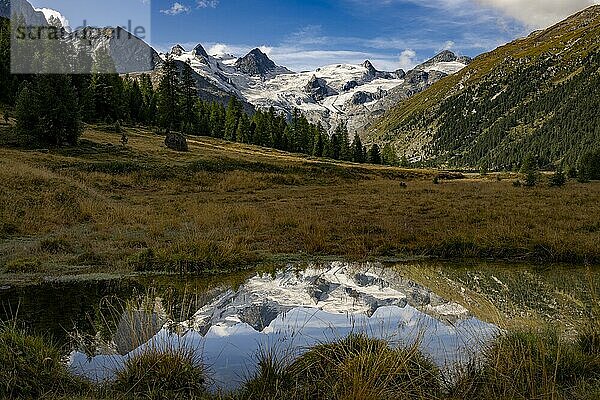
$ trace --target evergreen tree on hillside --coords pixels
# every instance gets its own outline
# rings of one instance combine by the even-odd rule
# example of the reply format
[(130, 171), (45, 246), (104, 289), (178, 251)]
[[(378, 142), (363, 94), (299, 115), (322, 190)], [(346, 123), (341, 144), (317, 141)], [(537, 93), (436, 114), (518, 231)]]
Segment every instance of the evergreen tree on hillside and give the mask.
[(346, 123), (340, 123), (336, 128), (335, 132), (337, 137), (339, 141), (339, 155), (338, 159), (346, 161), (352, 161), (353, 157), (353, 153), (351, 147), (348, 129)]
[(185, 127), (184, 132), (191, 135), (198, 123), (198, 116), (196, 108), (196, 104), (198, 97), (197, 83), (193, 76), (193, 71), (189, 63), (185, 63), (183, 67), (181, 78), (181, 124)]
[(560, 165), (555, 172), (550, 178), (549, 185), (551, 187), (561, 187), (565, 185), (566, 183), (566, 177), (563, 169)]
[(313, 156), (317, 157), (321, 157), (324, 155), (325, 145), (323, 138), (324, 134), (323, 129), (321, 124), (320, 123), (316, 126), (315, 133), (315, 137), (313, 141), (314, 143), (312, 154)]
[(393, 149), (390, 143), (386, 143), (382, 151), (382, 158), (383, 164), (387, 165), (396, 166), (400, 164), (400, 161), (396, 153)]
[(237, 97), (232, 95), (230, 98), (226, 111), (225, 117), (224, 132), (224, 139), (232, 141), (236, 141), (236, 134), (238, 125), (242, 112), (242, 106)]
[(600, 180), (600, 149), (586, 152), (579, 160), (578, 173), (578, 179), (581, 181)]
[(235, 137), (236, 137), (238, 142), (245, 143), (249, 143), (250, 139), (250, 129), (251, 123), (249, 118), (246, 113), (241, 113), (241, 117), (240, 117), (237, 125)]
[(225, 110), (223, 106), (215, 102), (214, 101), (211, 105), (210, 115), (209, 119), (210, 123), (210, 136), (217, 138), (223, 138), (224, 134), (225, 120)]
[(210, 136), (210, 115), (211, 107), (209, 103), (205, 102), (204, 103), (201, 99), (197, 99), (194, 109), (196, 114), (197, 123), (196, 128), (196, 133), (201, 136)]
[(367, 160), (364, 159), (363, 149), (363, 145), (359, 135), (355, 134), (352, 144), (352, 151), (353, 155), (352, 160), (353, 161), (357, 163), (363, 163)]
[(406, 155), (403, 155), (401, 159), (400, 160), (399, 165), (404, 168), (406, 168), (410, 167), (410, 163)]
[(524, 159), (521, 166), (521, 173), (525, 174), (525, 186), (531, 187), (536, 185), (538, 178), (538, 163), (536, 158), (529, 152)]
[(181, 86), (177, 66), (171, 55), (167, 55), (167, 57), (163, 63), (161, 71), (161, 77), (157, 92), (158, 101), (157, 106), (158, 122), (160, 126), (166, 129), (171, 130), (177, 129), (180, 125), (179, 100), (180, 88)]
[(16, 99), (15, 112), (15, 117), (17, 121), (17, 132), (22, 135), (30, 135), (37, 136), (42, 134), (37, 131), (39, 122), (38, 120), (39, 112), (38, 114), (37, 94), (34, 94), (33, 89), (28, 82), (24, 82), (20, 88)]
[(128, 116), (131, 121), (135, 123), (143, 123), (145, 119), (144, 115), (145, 111), (144, 97), (141, 90), (140, 86), (137, 80), (133, 80), (128, 78), (125, 82), (125, 91), (126, 103), (128, 107)]
[(14, 85), (15, 81), (13, 76), (10, 73), (10, 23), (8, 19), (0, 18), (0, 98), (0, 103), (8, 104), (12, 104), (15, 94), (16, 89)]
[(341, 159), (342, 149), (342, 139), (340, 136), (338, 131), (337, 130), (332, 134), (331, 138), (330, 145), (328, 148), (327, 157), (333, 158), (333, 159), (337, 160)]
[(139, 87), (142, 94), (143, 106), (141, 118), (141, 122), (147, 125), (153, 125), (156, 123), (157, 107), (157, 97), (152, 83), (149, 74), (142, 74), (139, 79)]
[(17, 132), (22, 135), (31, 136), (42, 142), (55, 145), (70, 144), (76, 144), (81, 132), (80, 112), (75, 91), (69, 76), (60, 74), (44, 75), (37, 76), (32, 84), (24, 84), (18, 93), (16, 106)]
[(93, 99), (93, 106), (90, 111), (92, 121), (115, 122), (123, 116), (123, 98), (124, 87), (122, 78), (116, 72), (116, 68), (112, 59), (108, 52), (105, 48), (101, 47), (96, 52), (96, 56), (93, 68), (93, 72), (90, 84), (90, 95)]
[(373, 144), (369, 151), (368, 156), (368, 162), (372, 164), (380, 164), (382, 163), (381, 154), (379, 146), (375, 143), (376, 144)]

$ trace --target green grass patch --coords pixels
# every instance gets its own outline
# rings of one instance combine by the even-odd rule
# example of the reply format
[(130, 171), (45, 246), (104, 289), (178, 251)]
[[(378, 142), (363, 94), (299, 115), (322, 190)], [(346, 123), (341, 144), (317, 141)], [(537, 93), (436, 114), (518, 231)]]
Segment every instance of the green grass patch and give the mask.
[(30, 399), (80, 393), (82, 391), (87, 390), (87, 384), (70, 374), (66, 367), (62, 364), (60, 351), (44, 338), (30, 335), (13, 324), (3, 323), (0, 327), (0, 398), (19, 398)]
[(193, 352), (182, 349), (175, 350), (171, 349), (152, 349), (127, 360), (123, 370), (118, 373), (116, 380), (112, 386), (113, 391), (127, 398), (140, 398), (157, 400), (162, 399), (201, 399), (208, 398), (206, 387), (207, 379), (204, 368)]
[(317, 345), (288, 365), (284, 365), (270, 354), (263, 354), (259, 362), (258, 374), (246, 384), (241, 398), (270, 399), (413, 399), (434, 398), (441, 394), (441, 382), (439, 370), (431, 361), (420, 352), (417, 343), (411, 346), (395, 348), (390, 347), (388, 342), (358, 334), (353, 334), (334, 343)]

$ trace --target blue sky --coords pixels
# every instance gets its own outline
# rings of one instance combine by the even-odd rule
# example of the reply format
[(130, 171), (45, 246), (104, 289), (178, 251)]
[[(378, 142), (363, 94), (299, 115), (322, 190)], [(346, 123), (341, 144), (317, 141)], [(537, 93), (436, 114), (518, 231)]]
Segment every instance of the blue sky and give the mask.
[(76, 27), (83, 15), (93, 14), (97, 18), (113, 16), (121, 25), (126, 23), (129, 15), (138, 17), (147, 11), (151, 17), (152, 44), (159, 50), (166, 50), (178, 42), (188, 49), (201, 42), (209, 52), (225, 52), (240, 56), (255, 47), (260, 47), (277, 63), (295, 70), (313, 69), (322, 65), (340, 63), (359, 63), (369, 58), (377, 68), (386, 70), (407, 69), (446, 48), (462, 55), (474, 56), (528, 33), (534, 29), (547, 26), (578, 10), (597, 2), (593, 0), (324, 0), (176, 0), (105, 0), (100, 3), (89, 0), (31, 0), (35, 7), (47, 7), (59, 10)]

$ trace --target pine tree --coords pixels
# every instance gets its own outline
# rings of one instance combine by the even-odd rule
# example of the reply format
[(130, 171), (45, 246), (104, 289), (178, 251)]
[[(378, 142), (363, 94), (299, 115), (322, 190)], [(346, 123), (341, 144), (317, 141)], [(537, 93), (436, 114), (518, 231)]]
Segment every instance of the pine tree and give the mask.
[(235, 136), (238, 142), (247, 143), (249, 142), (250, 120), (246, 113), (242, 113), (236, 128), (236, 134)]
[(17, 130), (20, 134), (34, 137), (39, 141), (55, 145), (70, 144), (76, 144), (81, 132), (80, 112), (75, 91), (69, 76), (60, 74), (40, 75), (36, 77), (32, 85), (27, 84), (23, 85), (18, 95), (16, 107)]
[(566, 181), (566, 177), (564, 172), (562, 166), (559, 166), (554, 174), (550, 177), (549, 186), (552, 187), (561, 187), (565, 185)]
[(600, 180), (600, 149), (586, 152), (580, 159), (578, 169), (579, 173), (578, 177), (580, 181), (585, 182), (592, 180)]
[(91, 119), (97, 121), (116, 122), (123, 114), (123, 81), (116, 72), (116, 68), (113, 61), (108, 52), (105, 48), (102, 47), (96, 50), (96, 57), (94, 62), (92, 78), (90, 84), (90, 95), (93, 99), (92, 115)]
[(386, 143), (382, 151), (382, 158), (383, 164), (388, 165), (395, 166), (399, 165), (400, 162), (396, 153), (393, 149), (390, 143)]
[(180, 126), (179, 103), (180, 82), (177, 66), (171, 55), (167, 55), (167, 57), (163, 63), (161, 73), (162, 73), (157, 92), (158, 101), (157, 106), (158, 122), (161, 127), (169, 130), (173, 130)]
[(337, 131), (332, 134), (331, 139), (330, 150), (328, 156), (338, 161), (341, 157), (342, 149), (342, 142), (341, 144), (342, 139)]
[(359, 135), (355, 134), (352, 144), (352, 154), (353, 152), (352, 161), (353, 161), (357, 163), (364, 163), (365, 161), (363, 151), (363, 147), (362, 142)]
[(28, 82), (24, 82), (19, 89), (16, 100), (15, 111), (15, 117), (17, 122), (16, 127), (18, 134), (26, 136), (40, 136), (42, 133), (37, 131), (39, 122), (37, 117), (39, 117), (37, 100), (38, 96), (33, 91)]
[(193, 133), (194, 129), (197, 125), (198, 119), (195, 106), (198, 98), (198, 94), (197, 83), (193, 76), (193, 71), (189, 63), (184, 63), (181, 79), (181, 119), (182, 125), (188, 127), (183, 131), (188, 134)]
[(525, 174), (525, 186), (532, 187), (536, 185), (538, 180), (538, 163), (535, 157), (530, 153), (524, 158), (521, 168), (521, 173)]
[(324, 134), (322, 131), (322, 127), (320, 124), (316, 127), (315, 131), (315, 135), (314, 144), (313, 148), (312, 155), (316, 157), (321, 157), (324, 155), (324, 151), (325, 145), (323, 138)]
[(342, 123), (337, 126), (335, 131), (337, 137), (339, 141), (339, 154), (338, 159), (346, 161), (352, 161), (353, 157), (353, 153), (351, 147), (348, 129), (345, 123)]
[(408, 168), (410, 167), (410, 163), (406, 155), (403, 155), (401, 159), (400, 160), (400, 166), (404, 168)]
[(143, 100), (143, 108), (142, 112), (141, 121), (142, 122), (147, 125), (152, 125), (156, 123), (157, 107), (157, 101), (156, 94), (149, 75), (147, 74), (142, 74), (139, 79), (139, 85)]
[(11, 56), (10, 51), (11, 39), (10, 22), (8, 19), (0, 18), (0, 89), (0, 103), (12, 104), (18, 88), (14, 84), (15, 77), (11, 75)]
[(135, 80), (127, 80), (125, 86), (126, 90), (125, 90), (127, 101), (129, 111), (128, 112), (130, 120), (135, 123), (140, 123), (144, 122), (144, 97), (140, 88), (139, 83)]
[(242, 112), (240, 103), (236, 96), (231, 95), (227, 108), (225, 116), (224, 135), (225, 140), (236, 141), (236, 136), (237, 128)]
[(372, 164), (381, 164), (381, 155), (379, 146), (375, 143), (375, 145), (374, 143), (369, 151), (368, 158), (368, 162)]

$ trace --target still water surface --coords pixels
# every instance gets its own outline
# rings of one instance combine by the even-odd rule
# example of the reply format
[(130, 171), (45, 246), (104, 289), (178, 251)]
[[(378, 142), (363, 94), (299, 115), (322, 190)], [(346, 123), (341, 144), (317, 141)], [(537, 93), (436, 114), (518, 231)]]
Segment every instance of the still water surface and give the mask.
[(259, 351), (274, 351), (282, 357), (295, 357), (311, 345), (338, 339), (352, 332), (388, 339), (392, 345), (410, 344), (419, 341), (422, 350), (444, 369), (475, 356), (483, 344), (505, 327), (559, 321), (567, 331), (584, 319), (589, 305), (593, 303), (598, 275), (590, 270), (557, 267), (553, 269), (490, 265), (411, 265), (351, 264), (336, 262), (321, 265), (289, 266), (266, 273), (255, 272), (211, 278), (185, 279), (169, 277), (151, 277), (89, 282), (57, 282), (23, 288), (4, 288), (0, 293), (5, 320), (18, 305), (18, 316), (34, 330), (50, 334), (63, 345), (65, 356), (74, 372), (94, 380), (110, 379), (127, 359), (151, 348), (184, 348), (192, 350), (208, 368), (216, 387), (232, 389), (252, 373)]

